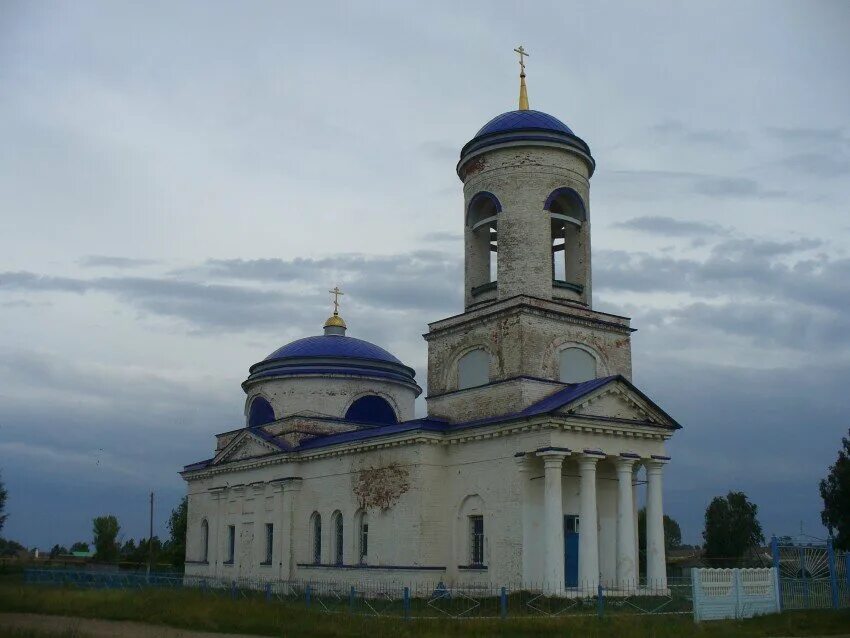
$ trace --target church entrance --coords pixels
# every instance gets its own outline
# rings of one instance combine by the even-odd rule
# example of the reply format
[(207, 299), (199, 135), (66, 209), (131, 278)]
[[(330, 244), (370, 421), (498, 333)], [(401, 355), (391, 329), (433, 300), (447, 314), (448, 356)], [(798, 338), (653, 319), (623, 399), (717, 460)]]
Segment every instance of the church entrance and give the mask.
[(579, 517), (576, 515), (564, 515), (565, 567), (565, 587), (578, 587), (578, 557), (579, 541)]

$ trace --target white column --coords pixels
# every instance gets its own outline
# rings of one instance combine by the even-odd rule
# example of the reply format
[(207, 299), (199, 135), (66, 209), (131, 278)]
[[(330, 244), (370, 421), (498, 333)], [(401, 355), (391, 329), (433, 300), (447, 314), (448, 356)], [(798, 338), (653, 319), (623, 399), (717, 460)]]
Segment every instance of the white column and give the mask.
[(537, 452), (544, 460), (544, 528), (543, 532), (544, 552), (544, 587), (552, 591), (558, 591), (563, 590), (565, 583), (564, 560), (563, 508), (562, 495), (562, 468), (564, 458), (568, 455), (567, 451), (550, 451)]
[(647, 497), (646, 518), (647, 540), (647, 586), (656, 589), (666, 589), (666, 564), (663, 523), (662, 482), (662, 470), (665, 460), (652, 459), (646, 462), (647, 474)]
[(599, 581), (599, 570), (597, 510), (596, 467), (599, 457), (592, 455), (584, 455), (579, 458), (580, 486), (579, 543), (579, 586), (585, 589), (588, 593), (596, 591)]
[(623, 588), (635, 587), (636, 561), (634, 539), (634, 510), (632, 476), (633, 458), (620, 457), (615, 460), (618, 482), (617, 519), (617, 557), (616, 570), (618, 585)]
[(640, 552), (638, 522), (638, 481), (640, 466), (636, 464), (633, 470), (632, 480), (633, 488), (633, 514), (634, 536), (635, 573), (635, 582), (639, 584), (641, 575), (640, 572), (640, 559), (639, 561)]

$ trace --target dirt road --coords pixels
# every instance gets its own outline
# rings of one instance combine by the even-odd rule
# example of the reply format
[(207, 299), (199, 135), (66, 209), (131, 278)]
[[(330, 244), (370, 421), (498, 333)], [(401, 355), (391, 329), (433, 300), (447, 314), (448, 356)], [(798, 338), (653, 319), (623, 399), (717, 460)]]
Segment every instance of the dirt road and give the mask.
[(0, 617), (0, 635), (7, 635), (9, 630), (19, 630), (25, 632), (33, 632), (37, 635), (52, 636), (74, 636), (74, 638), (112, 638), (116, 637), (127, 638), (257, 638), (252, 635), (201, 632), (128, 621), (115, 621), (34, 614), (2, 613)]

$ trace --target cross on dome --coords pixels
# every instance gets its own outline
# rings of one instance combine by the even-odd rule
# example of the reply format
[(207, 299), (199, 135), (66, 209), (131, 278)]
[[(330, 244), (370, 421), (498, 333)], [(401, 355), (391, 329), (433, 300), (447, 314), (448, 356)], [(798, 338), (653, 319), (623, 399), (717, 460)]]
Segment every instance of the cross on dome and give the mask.
[(337, 285), (333, 289), (328, 292), (334, 296), (333, 302), (334, 306), (334, 311), (332, 316), (327, 319), (324, 325), (324, 335), (335, 335), (344, 336), (347, 327), (345, 322), (339, 314), (339, 297), (344, 294)]
[(519, 110), (530, 110), (525, 79), (526, 76), (525, 69), (524, 57), (530, 57), (529, 53), (525, 51), (524, 47), (521, 45), (513, 50), (519, 55), (519, 62), (521, 70), (520, 79)]

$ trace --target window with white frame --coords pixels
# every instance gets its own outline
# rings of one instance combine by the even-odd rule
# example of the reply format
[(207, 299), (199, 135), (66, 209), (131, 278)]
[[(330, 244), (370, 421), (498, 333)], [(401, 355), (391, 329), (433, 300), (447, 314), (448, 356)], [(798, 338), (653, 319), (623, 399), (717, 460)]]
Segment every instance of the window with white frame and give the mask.
[(274, 528), (273, 523), (266, 523), (265, 528), (265, 559), (262, 564), (271, 566), (273, 558)]
[(227, 564), (233, 564), (235, 559), (235, 525), (228, 525), (227, 553), (228, 559), (224, 562)]
[(201, 562), (208, 562), (209, 538), (209, 527), (207, 519), (203, 519), (201, 523), (201, 539), (202, 555)]
[(360, 511), (357, 516), (356, 520), (357, 530), (357, 541), (358, 563), (365, 564), (368, 556), (368, 545), (369, 525), (367, 515), (365, 511)]
[(338, 511), (334, 513), (332, 520), (334, 536), (333, 540), (334, 564), (339, 565), (343, 565), (343, 543), (344, 533), (343, 518), (341, 512)]
[(322, 536), (321, 517), (318, 513), (314, 513), (312, 517), (312, 562), (315, 564), (321, 564), (321, 552)]
[(470, 539), (469, 546), (470, 550), (469, 563), (472, 566), (480, 566), (484, 564), (484, 524), (483, 515), (471, 515), (469, 518), (469, 529)]

